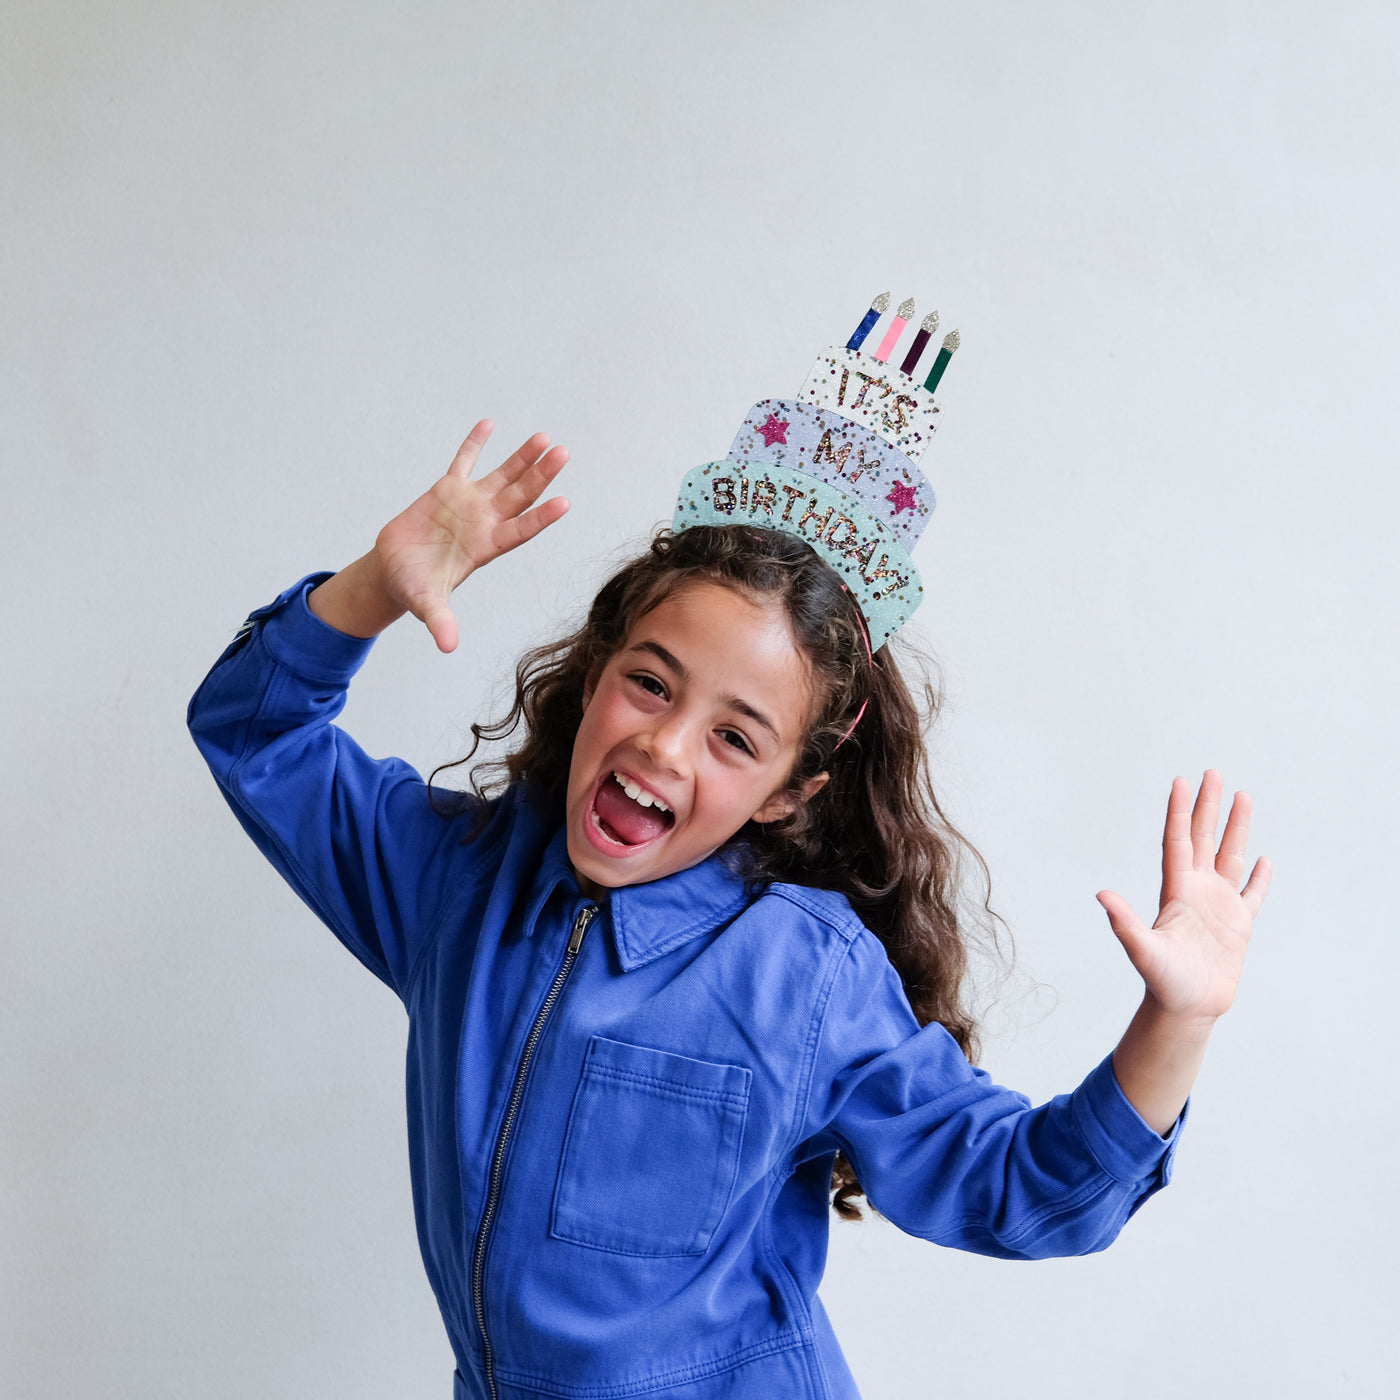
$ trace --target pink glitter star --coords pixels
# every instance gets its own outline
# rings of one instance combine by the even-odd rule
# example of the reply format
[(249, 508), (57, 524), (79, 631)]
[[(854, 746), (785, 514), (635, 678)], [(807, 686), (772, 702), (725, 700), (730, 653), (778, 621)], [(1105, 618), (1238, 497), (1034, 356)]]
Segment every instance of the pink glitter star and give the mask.
[(767, 420), (759, 426), (757, 431), (764, 437), (765, 445), (772, 446), (775, 442), (786, 445), (786, 432), (791, 423), (778, 419), (775, 413), (770, 413)]
[(905, 509), (913, 510), (916, 504), (916, 494), (914, 489), (906, 483), (896, 482), (885, 499), (893, 503), (895, 516)]

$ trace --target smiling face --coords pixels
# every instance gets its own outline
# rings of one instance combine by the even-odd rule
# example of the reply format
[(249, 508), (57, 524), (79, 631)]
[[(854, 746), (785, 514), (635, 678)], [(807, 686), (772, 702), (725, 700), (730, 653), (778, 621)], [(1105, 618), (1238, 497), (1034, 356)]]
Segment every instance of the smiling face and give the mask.
[(566, 801), (568, 853), (583, 889), (596, 899), (602, 890), (659, 879), (700, 863), (748, 822), (782, 818), (826, 783), (825, 773), (809, 781), (799, 794), (786, 787), (805, 738), (812, 702), (811, 671), (781, 607), (715, 583), (697, 582), (681, 588), (639, 619), (585, 696), (584, 714), (573, 747)]

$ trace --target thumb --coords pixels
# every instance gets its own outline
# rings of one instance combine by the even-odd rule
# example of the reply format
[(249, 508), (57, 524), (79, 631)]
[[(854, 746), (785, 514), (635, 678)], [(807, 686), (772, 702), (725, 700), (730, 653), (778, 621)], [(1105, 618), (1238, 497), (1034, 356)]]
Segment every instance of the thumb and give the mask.
[(1113, 891), (1102, 890), (1095, 896), (1108, 917), (1112, 929), (1131, 961), (1137, 965), (1150, 930), (1137, 915), (1127, 900)]
[(455, 617), (447, 603), (442, 598), (435, 598), (425, 604), (422, 612), (418, 614), (432, 636), (439, 650), (445, 654), (453, 652), (458, 644), (459, 633)]

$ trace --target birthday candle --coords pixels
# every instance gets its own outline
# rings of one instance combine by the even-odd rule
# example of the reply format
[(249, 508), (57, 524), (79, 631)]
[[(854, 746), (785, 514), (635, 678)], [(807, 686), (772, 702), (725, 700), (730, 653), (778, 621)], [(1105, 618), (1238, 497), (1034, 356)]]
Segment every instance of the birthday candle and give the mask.
[(891, 324), (874, 357), (877, 361), (885, 362), (898, 340), (910, 317), (914, 314), (915, 304), (912, 297), (901, 303)]
[(847, 348), (857, 352), (865, 339), (889, 304), (889, 292), (883, 292), (874, 298), (869, 309), (847, 343)]
[(944, 373), (951, 358), (952, 353), (957, 350), (960, 344), (960, 336), (958, 330), (953, 330), (944, 339), (940, 350), (924, 386), (927, 391), (933, 392)]
[(909, 351), (900, 367), (902, 373), (912, 376), (918, 361), (932, 333), (937, 330), (939, 318), (936, 309), (924, 318)]

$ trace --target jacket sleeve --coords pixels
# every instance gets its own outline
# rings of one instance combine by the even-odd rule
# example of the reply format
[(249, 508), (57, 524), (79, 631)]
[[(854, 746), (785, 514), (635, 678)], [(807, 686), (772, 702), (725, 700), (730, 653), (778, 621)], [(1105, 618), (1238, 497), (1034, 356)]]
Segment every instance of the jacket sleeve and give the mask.
[(1098, 1065), (1075, 1091), (1037, 1107), (970, 1065), (943, 1026), (918, 1027), (893, 968), (873, 934), (858, 938), (835, 978), (826, 1008), (810, 1097), (816, 1145), (845, 1150), (871, 1203), (905, 1232), (942, 1244), (1000, 1257), (1024, 1259), (1089, 1253), (1106, 1248), (1142, 1201), (1168, 1183), (1182, 1119), (1165, 1140), (1144, 1122), (1120, 1090), (1109, 1058)]
[(400, 760), (375, 761), (332, 722), (344, 706), (346, 687), (367, 656), (371, 643), (336, 631), (310, 612), (306, 594), (329, 574), (311, 575), (251, 616), (196, 692), (187, 712), (192, 735), (236, 817), (259, 848), (311, 908), (370, 970), (403, 996), (417, 956), (444, 904), (445, 888), (464, 834), (462, 825), (435, 811), (420, 775)]

